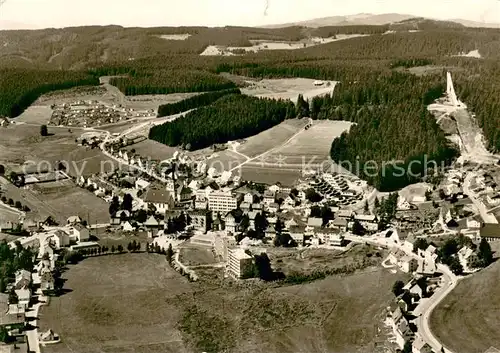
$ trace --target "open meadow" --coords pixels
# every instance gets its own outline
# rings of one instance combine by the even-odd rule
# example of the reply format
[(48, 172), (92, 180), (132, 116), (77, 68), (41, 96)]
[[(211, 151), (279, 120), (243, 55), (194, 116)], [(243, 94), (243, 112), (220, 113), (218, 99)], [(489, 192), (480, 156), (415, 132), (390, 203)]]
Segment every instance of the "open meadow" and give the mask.
[[(500, 261), (497, 261), (484, 270), (460, 281), (457, 286), (436, 308), (432, 313), (430, 319), (430, 329), (443, 344), (454, 352), (467, 353), (482, 353), (492, 346), (500, 348), (500, 268)], [(492, 248), (498, 257), (500, 249), (500, 244), (493, 243)]]
[(327, 120), (323, 121), (314, 121), (312, 127), (298, 135), (280, 148), (274, 150), (272, 154), (268, 155), (268, 159), (283, 159), (283, 164), (302, 165), (303, 161), (313, 164), (320, 164), (325, 161), (329, 160), (331, 145), (334, 139), (340, 136), (344, 131), (348, 131), (352, 123), (345, 121), (332, 121)]
[[(379, 267), (368, 267), (351, 275), (333, 276), (319, 281), (299, 285), (279, 286), (254, 280), (239, 282), (223, 279), (221, 270), (211, 270), (211, 276), (204, 277), (198, 282), (191, 283), (170, 268), (162, 255), (141, 253), (94, 257), (72, 266), (64, 273), (66, 294), (52, 298), (49, 305), (42, 307), (39, 324), (41, 330), (52, 329), (61, 335), (62, 343), (44, 348), (44, 353), (86, 352), (124, 353), (181, 353), (216, 352), (247, 353), (261, 352), (278, 353), (306, 352), (310, 353), (383, 352), (386, 338), (381, 332), (386, 308), (392, 297), (391, 288), (395, 280), (403, 278)], [(184, 253), (194, 265), (209, 261), (208, 257), (198, 254)], [(334, 257), (328, 261), (342, 265), (346, 261)], [(200, 274), (207, 270), (197, 270)]]
[[(276, 144), (268, 150), (269, 152), (247, 163), (241, 167), (242, 178), (246, 180), (253, 180), (257, 182), (268, 183), (272, 183), (279, 181), (283, 184), (291, 186), (300, 177), (303, 170), (323, 168), (323, 170), (346, 171), (331, 162), (330, 157), (330, 151), (331, 145), (334, 139), (350, 128), (351, 123), (343, 121), (314, 121), (312, 127), (297, 134), (292, 138), (277, 140)], [(245, 143), (238, 150), (245, 147)], [(257, 139), (258, 135), (252, 138)], [(247, 149), (247, 153), (252, 150)]]
[(289, 119), (291, 120), (286, 120), (280, 124), (253, 136), (248, 138), (237, 147), (237, 151), (251, 158), (255, 157), (284, 143), (307, 125), (308, 121), (307, 119)]
[(70, 352), (101, 353), (178, 353), (189, 352), (184, 348), (181, 335), (176, 326), (180, 313), (179, 309), (175, 303), (175, 297), (182, 293), (190, 293), (191, 289), (188, 281), (170, 268), (164, 256), (151, 254), (125, 254), (96, 257), (88, 259), (70, 268), (64, 275), (67, 280), (65, 288), (72, 291), (60, 297), (52, 298), (50, 304), (41, 308), (39, 324), (42, 330), (52, 329), (61, 335), (61, 343), (43, 348), (45, 353), (66, 353)]
[(211, 247), (202, 246), (188, 243), (180, 248), (179, 261), (183, 264), (187, 266), (193, 266), (206, 265), (213, 264), (218, 262)]
[(174, 103), (193, 96), (200, 93), (179, 93), (159, 95), (148, 95), (126, 96), (108, 82), (111, 77), (101, 77), (101, 86), (90, 86), (73, 88), (65, 90), (61, 90), (42, 95), (34, 104), (34, 106), (40, 106), (49, 107), (53, 104), (59, 105), (65, 103), (72, 103), (79, 100), (88, 101), (99, 101), (110, 105), (121, 104), (127, 108), (131, 108), (135, 110), (152, 110), (157, 111), (159, 105)]
[[(78, 146), (74, 139), (80, 136), (82, 130), (54, 127), (50, 126), (48, 129), (49, 135), (44, 137), (40, 136), (40, 127), (35, 125), (19, 124), (12, 124), (7, 127), (0, 129), (0, 163), (14, 168), (19, 165), (28, 162), (33, 165), (46, 162), (54, 164), (57, 161), (66, 161), (69, 168), (68, 173), (73, 176), (81, 174), (88, 176), (101, 172), (101, 165), (107, 170), (118, 164), (104, 156), (98, 148), (92, 149), (86, 147)], [(44, 164), (46, 169), (48, 164)]]
[(316, 96), (320, 96), (333, 93), (336, 83), (335, 81), (327, 81), (321, 86), (315, 86), (314, 84), (315, 80), (303, 78), (289, 78), (287, 79), (263, 79), (259, 81), (251, 80), (247, 81), (248, 86), (241, 89), (241, 92), (250, 96), (255, 96), (264, 98), (281, 99), (289, 100), (296, 102), (299, 95), (301, 94), (306, 99), (311, 99)]
[(102, 199), (85, 189), (79, 187), (70, 180), (60, 181), (38, 184), (27, 190), (28, 193), (41, 201), (45, 209), (49, 210), (52, 216), (61, 223), (66, 221), (68, 217), (77, 215), (91, 224), (100, 224), (109, 222), (109, 205)]

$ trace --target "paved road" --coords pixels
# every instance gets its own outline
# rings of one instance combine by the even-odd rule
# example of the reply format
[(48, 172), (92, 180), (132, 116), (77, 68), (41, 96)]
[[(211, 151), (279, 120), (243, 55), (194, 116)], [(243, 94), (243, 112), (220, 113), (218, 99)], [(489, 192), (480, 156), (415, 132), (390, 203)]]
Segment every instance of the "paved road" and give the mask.
[(439, 264), (438, 268), (443, 274), (441, 287), (429, 298), (422, 300), (413, 313), (418, 316), (415, 322), (417, 326), (418, 332), (422, 339), (426, 342), (437, 352), (441, 352), (442, 347), (446, 353), (455, 353), (443, 346), (431, 331), (429, 323), (432, 312), (435, 308), (457, 285), (459, 278), (452, 273), (446, 266)]
[(472, 172), (468, 172), (466, 176), (463, 185), (463, 189), (465, 194), (469, 196), (473, 203), (479, 211), (482, 218), (485, 223), (493, 223), (497, 225), (498, 221), (494, 215), (488, 213), (486, 208), (484, 204), (479, 201), (476, 194), (470, 189), (470, 185), (472, 180), (476, 175)]
[[(430, 316), (435, 307), (454, 289), (459, 279), (459, 278), (452, 273), (447, 266), (438, 263), (438, 269), (443, 275), (443, 285), (435, 292), (431, 298), (423, 299), (414, 311), (414, 315), (419, 315), (416, 321), (418, 332), (424, 341), (428, 343), (436, 352), (440, 352), (442, 347), (443, 347), (446, 353), (454, 353), (443, 346), (430, 330), (429, 322)], [(412, 252), (409, 252), (399, 244), (395, 244), (386, 238), (384, 238), (373, 236), (369, 238), (352, 235), (346, 235), (345, 239), (355, 242), (368, 243), (381, 246), (390, 247), (395, 247), (403, 251), (408, 255), (417, 258), (418, 256)]]
[(34, 320), (30, 321), (30, 325), (34, 326), (36, 328), (26, 331), (29, 347), (31, 352), (41, 353), (40, 345), (39, 341), (38, 322), (38, 316), (40, 307), (43, 303), (39, 302), (33, 306), (30, 311), (26, 313), (26, 318), (35, 318)]

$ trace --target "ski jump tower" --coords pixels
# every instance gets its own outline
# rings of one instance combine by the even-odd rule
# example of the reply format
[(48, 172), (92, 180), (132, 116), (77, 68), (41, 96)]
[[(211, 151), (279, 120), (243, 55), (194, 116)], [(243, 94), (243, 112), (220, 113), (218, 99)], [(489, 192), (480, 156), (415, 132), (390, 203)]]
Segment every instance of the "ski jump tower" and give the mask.
[(454, 88), (452, 79), (451, 74), (450, 72), (447, 72), (447, 94), (448, 98), (453, 106), (457, 108), (466, 108), (465, 104), (459, 101), (456, 95)]

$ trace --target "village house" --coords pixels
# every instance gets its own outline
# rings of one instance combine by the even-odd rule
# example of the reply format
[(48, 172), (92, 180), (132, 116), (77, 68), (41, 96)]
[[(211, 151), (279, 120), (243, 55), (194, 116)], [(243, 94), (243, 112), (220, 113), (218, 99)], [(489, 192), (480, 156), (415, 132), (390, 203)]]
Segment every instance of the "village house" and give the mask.
[(290, 194), (284, 200), (281, 206), (282, 209), (285, 210), (290, 210), (294, 208), (296, 206), (297, 202), (294, 197), (294, 196)]
[(47, 234), (46, 239), (47, 239), (58, 249), (65, 247), (70, 245), (70, 235), (64, 231), (59, 229), (58, 230), (52, 231)]
[(341, 247), (345, 246), (347, 242), (346, 241), (344, 236), (339, 229), (335, 229), (326, 228), (324, 229), (317, 230), (315, 236), (320, 239), (321, 243), (322, 243), (328, 246), (332, 246)]
[(121, 224), (121, 226), (123, 231), (127, 232), (131, 232), (135, 231), (135, 227), (133, 226), (132, 225), (129, 221), (126, 221)]
[(249, 192), (245, 194), (244, 193), (243, 199), (243, 203), (253, 204), (256, 198), (253, 193)]
[(25, 314), (22, 312), (14, 313), (9, 310), (9, 294), (0, 293), (0, 327), (8, 331), (17, 329), (22, 330), (25, 326)]
[(71, 216), (67, 218), (67, 224), (69, 225), (73, 225), (77, 223), (81, 223), (82, 221), (80, 217), (76, 215), (77, 216)]
[(148, 228), (158, 229), (160, 226), (160, 222), (152, 215), (144, 222), (144, 226)]
[(150, 182), (147, 181), (141, 178), (138, 178), (135, 182), (135, 188), (138, 190), (143, 190), (147, 189), (150, 185)]
[(90, 238), (90, 234), (89, 229), (81, 224), (75, 224), (69, 228), (69, 240), (71, 241), (75, 241), (82, 242), (86, 241)]
[(276, 193), (271, 191), (272, 190), (267, 190), (264, 192), (263, 199), (263, 203), (267, 206), (268, 206), (273, 203), (275, 203), (275, 197)]
[[(358, 221), (363, 227), (365, 229), (368, 231), (373, 232), (378, 230), (378, 218), (374, 215), (354, 215), (354, 220)], [(349, 228), (352, 228), (353, 224), (353, 222), (349, 222)]]
[(119, 225), (123, 222), (124, 222), (130, 218), (130, 212), (127, 210), (119, 210), (111, 216), (110, 224), (113, 225)]
[(205, 233), (210, 229), (210, 211), (206, 210), (191, 210), (187, 212), (187, 213), (191, 220), (191, 224), (195, 230)]
[(424, 341), (418, 333), (412, 345), (412, 353), (432, 353), (434, 352), (429, 344)]
[(267, 210), (269, 213), (274, 214), (278, 212), (280, 207), (278, 203), (275, 202), (268, 205)]
[(233, 212), (228, 212), (225, 217), (225, 230), (230, 233), (235, 234), (237, 230), (238, 224), (235, 217), (232, 213)]
[(343, 231), (347, 231), (348, 222), (346, 219), (338, 217), (337, 217), (332, 220), (329, 221), (327, 225), (327, 228), (338, 229)]
[(193, 194), (192, 190), (188, 187), (184, 185), (181, 185), (177, 188), (176, 197), (177, 202), (183, 203), (187, 202), (191, 200), (193, 196)]
[(265, 237), (266, 239), (271, 240), (275, 238), (276, 236), (276, 231), (274, 226), (272, 225), (274, 224), (269, 224), (265, 231)]
[(294, 225), (288, 227), (288, 234), (289, 232), (291, 238), (296, 242), (298, 246), (304, 246), (305, 232), (306, 227), (301, 225)]
[(174, 199), (171, 193), (165, 189), (149, 188), (146, 192), (143, 198), (144, 202), (148, 205), (148, 209), (150, 209), (150, 205), (152, 205), (158, 214), (162, 214), (174, 207)]

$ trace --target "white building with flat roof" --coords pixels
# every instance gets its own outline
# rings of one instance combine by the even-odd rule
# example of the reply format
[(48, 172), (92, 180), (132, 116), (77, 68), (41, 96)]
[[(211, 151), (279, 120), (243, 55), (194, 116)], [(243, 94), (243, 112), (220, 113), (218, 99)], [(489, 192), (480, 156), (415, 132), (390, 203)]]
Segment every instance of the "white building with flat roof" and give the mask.
[(241, 248), (229, 248), (228, 251), (228, 256), (227, 271), (231, 277), (238, 279), (244, 278), (250, 275), (253, 269), (253, 257), (245, 252), (245, 250)]
[(237, 208), (237, 198), (229, 191), (214, 191), (208, 195), (208, 208), (212, 211), (217, 212), (226, 213), (233, 210)]

